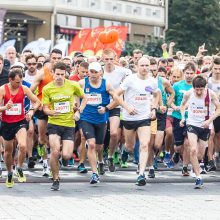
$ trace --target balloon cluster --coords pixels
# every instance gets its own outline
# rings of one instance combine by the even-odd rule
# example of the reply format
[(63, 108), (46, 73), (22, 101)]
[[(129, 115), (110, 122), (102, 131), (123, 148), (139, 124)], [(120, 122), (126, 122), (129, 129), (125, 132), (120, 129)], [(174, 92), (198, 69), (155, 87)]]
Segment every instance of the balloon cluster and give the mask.
[(114, 42), (118, 41), (119, 35), (117, 30), (111, 30), (107, 32), (106, 31), (100, 32), (100, 33), (98, 38), (101, 43), (105, 44), (116, 43)]

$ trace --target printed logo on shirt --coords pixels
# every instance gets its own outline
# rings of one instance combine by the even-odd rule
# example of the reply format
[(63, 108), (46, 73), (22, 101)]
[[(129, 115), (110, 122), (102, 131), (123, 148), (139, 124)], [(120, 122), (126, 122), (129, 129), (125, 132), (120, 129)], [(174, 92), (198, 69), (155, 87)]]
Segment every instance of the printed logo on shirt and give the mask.
[(86, 93), (89, 93), (90, 89), (88, 88), (85, 89)]
[(153, 88), (151, 86), (147, 86), (146, 88), (145, 86), (145, 91), (151, 93), (152, 95), (153, 91)]

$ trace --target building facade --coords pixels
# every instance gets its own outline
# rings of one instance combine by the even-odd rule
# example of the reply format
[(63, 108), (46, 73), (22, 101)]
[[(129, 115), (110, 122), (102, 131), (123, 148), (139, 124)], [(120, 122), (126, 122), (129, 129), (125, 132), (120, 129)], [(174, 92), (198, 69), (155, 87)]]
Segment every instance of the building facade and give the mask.
[(0, 0), (0, 8), (3, 8), (7, 10), (4, 25), (4, 41), (11, 39), (16, 39), (16, 46), (19, 52), (21, 51), (25, 44), (39, 38), (51, 39), (54, 43), (59, 39), (65, 39), (69, 41), (83, 28), (94, 28), (100, 26), (123, 25), (128, 26), (128, 40), (134, 42), (146, 42), (153, 36), (159, 38), (164, 37), (165, 30), (167, 29), (168, 5), (168, 0), (9, 0)]

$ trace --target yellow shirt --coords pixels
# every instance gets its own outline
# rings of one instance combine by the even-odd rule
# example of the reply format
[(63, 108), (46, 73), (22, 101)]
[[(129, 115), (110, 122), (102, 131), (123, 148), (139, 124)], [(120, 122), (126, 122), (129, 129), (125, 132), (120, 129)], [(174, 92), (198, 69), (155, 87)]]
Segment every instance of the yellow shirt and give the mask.
[(74, 96), (78, 96), (81, 97), (84, 93), (77, 82), (72, 81), (68, 80), (65, 79), (64, 85), (60, 87), (56, 86), (53, 81), (51, 82), (44, 87), (42, 93), (42, 103), (50, 106), (51, 110), (55, 110), (56, 112), (60, 112), (60, 115), (56, 116), (48, 116), (48, 123), (56, 125), (64, 126), (69, 127), (75, 127), (75, 122), (73, 118), (74, 112), (73, 107), (74, 109)]

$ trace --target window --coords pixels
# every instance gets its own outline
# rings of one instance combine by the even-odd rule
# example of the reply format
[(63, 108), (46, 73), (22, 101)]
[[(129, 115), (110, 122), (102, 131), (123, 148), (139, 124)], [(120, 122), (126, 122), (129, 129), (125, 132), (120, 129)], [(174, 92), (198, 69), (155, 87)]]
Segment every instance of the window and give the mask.
[(95, 28), (99, 26), (99, 19), (90, 18), (86, 17), (82, 17), (81, 20), (82, 28)]

